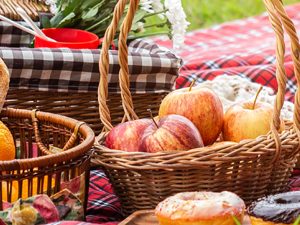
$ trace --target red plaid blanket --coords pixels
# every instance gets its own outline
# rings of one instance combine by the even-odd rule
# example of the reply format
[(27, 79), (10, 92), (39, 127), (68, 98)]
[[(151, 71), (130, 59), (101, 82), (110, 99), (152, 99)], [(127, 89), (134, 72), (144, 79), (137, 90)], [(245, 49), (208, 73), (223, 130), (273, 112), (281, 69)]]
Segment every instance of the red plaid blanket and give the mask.
[[(122, 218), (120, 208), (120, 203), (118, 197), (114, 193), (112, 187), (104, 173), (100, 170), (91, 171), (90, 185), (87, 214), (86, 223), (82, 222), (69, 222), (69, 221), (54, 223), (50, 225), (90, 225), (94, 224), (109, 225), (115, 225), (124, 218)], [(290, 185), (290, 190), (300, 190), (300, 170), (295, 170), (293, 178), (291, 178)]]
[[(186, 87), (190, 85), (191, 81), (197, 78), (197, 82), (201, 82), (208, 79), (212, 79), (217, 76), (222, 74), (233, 75), (237, 75), (250, 78), (251, 80), (276, 89), (277, 87), (274, 64), (275, 58), (275, 37), (269, 21), (266, 14), (259, 16), (227, 23), (207, 29), (192, 32), (187, 35), (186, 45), (178, 54), (184, 59), (184, 65), (181, 71), (181, 75), (176, 82), (176, 88)], [(117, 197), (113, 193), (112, 188), (108, 180), (102, 171), (92, 171), (91, 176), (90, 190), (87, 217), (88, 222), (108, 224), (112, 225), (118, 223), (102, 223), (109, 221), (119, 221), (122, 219), (120, 211), (120, 204)], [(291, 60), (289, 44), (287, 44), (286, 59), (286, 70), (289, 81), (287, 85), (287, 99), (291, 100), (296, 88), (296, 83), (293, 71), (293, 66)], [(298, 30), (300, 30), (300, 3), (292, 6), (287, 7), (287, 12), (294, 22)], [(300, 190), (300, 171), (296, 170), (290, 184), (291, 190)], [(163, 46), (171, 47), (171, 42), (161, 39), (157, 39), (156, 42)], [(72, 225), (80, 225), (73, 222)]]
[[(252, 81), (257, 82), (275, 89), (277, 88), (277, 84), (275, 76), (275, 36), (266, 13), (263, 15), (235, 21), (216, 26), (208, 29), (200, 30), (189, 33), (186, 37), (186, 45), (177, 53), (184, 59), (184, 65), (181, 70), (181, 75), (176, 82), (176, 88), (186, 87), (190, 85), (191, 81), (197, 78), (197, 82), (201, 82), (205, 80), (210, 80), (219, 75), (225, 74), (230, 75), (237, 75), (250, 78)], [(286, 44), (287, 49), (285, 59), (286, 63), (285, 67), (289, 81), (287, 84), (287, 99), (292, 100), (292, 97), (296, 90), (296, 83), (293, 71), (293, 66), (291, 61), (290, 48), (290, 43), (287, 37)], [(293, 21), (298, 31), (300, 30), (300, 4), (296, 4), (288, 7), (286, 9), (290, 17)], [(171, 42), (160, 38), (155, 41), (162, 46), (171, 47)]]

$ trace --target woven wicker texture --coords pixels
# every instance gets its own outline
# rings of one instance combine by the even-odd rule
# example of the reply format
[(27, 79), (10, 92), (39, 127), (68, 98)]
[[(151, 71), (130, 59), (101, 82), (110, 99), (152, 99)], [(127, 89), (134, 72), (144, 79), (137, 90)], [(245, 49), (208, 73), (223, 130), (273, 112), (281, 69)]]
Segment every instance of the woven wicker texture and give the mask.
[[(36, 108), (42, 111), (63, 115), (77, 120), (86, 122), (98, 135), (104, 125), (99, 120), (98, 102), (97, 97), (94, 93), (61, 93), (30, 90), (20, 90), (10, 89), (8, 93), (4, 107), (7, 107), (23, 109), (32, 109)], [(144, 94), (133, 94), (133, 99), (135, 111), (139, 117), (143, 118), (149, 115), (146, 109), (152, 109), (153, 113), (157, 114), (160, 103), (163, 97), (163, 94), (153, 93), (146, 93)], [(115, 93), (109, 93), (109, 101), (107, 102), (111, 111), (112, 124), (116, 125), (121, 122), (124, 114), (120, 95)]]
[(0, 14), (5, 16), (13, 20), (23, 20), (15, 10), (16, 6), (22, 7), (31, 18), (36, 21), (40, 18), (39, 17), (38, 13), (41, 12), (47, 12), (49, 11), (48, 6), (45, 5), (44, 1), (36, 0), (0, 0)]
[[(85, 202), (83, 202), (86, 207), (87, 198), (90, 161), (92, 150), (91, 150), (94, 140), (94, 134), (91, 128), (83, 123), (73, 119), (55, 114), (40, 112), (36, 110), (33, 111), (7, 108), (2, 110), (0, 117), (0, 121), (4, 122), (11, 132), (15, 142), (17, 159), (9, 161), (0, 161), (0, 211), (2, 207), (3, 200), (10, 202), (15, 198), (16, 193), (12, 194), (13, 189), (18, 191), (18, 198), (22, 197), (26, 198), (35, 194), (48, 193), (46, 194), (51, 195), (60, 191), (61, 182), (67, 182), (83, 174), (85, 177)], [(0, 87), (6, 87), (0, 91), (0, 99), (4, 99), (8, 88), (9, 79), (5, 64), (1, 61)], [(52, 146), (62, 150), (55, 154), (49, 150)], [(26, 197), (23, 193), (27, 193)]]
[[(47, 112), (55, 113), (73, 118), (77, 120), (86, 122), (95, 132), (96, 134), (100, 133), (103, 127), (103, 124), (99, 122), (100, 115), (99, 114), (98, 99), (95, 93), (65, 93), (49, 92), (34, 90), (26, 90), (26, 94), (24, 94), (24, 90), (10, 89), (6, 98), (5, 107), (8, 107), (24, 109), (38, 109)], [(159, 105), (163, 97), (166, 93), (162, 94), (154, 93), (136, 94), (130, 95), (129, 89), (125, 90), (123, 89), (125, 94), (130, 96), (126, 102), (130, 101), (132, 96), (135, 110), (134, 112), (132, 109), (130, 113), (136, 113), (140, 118), (148, 115), (147, 109), (152, 109), (153, 113), (157, 113)], [(6, 7), (6, 5), (18, 4), (25, 5), (35, 12), (32, 14), (23, 7), (30, 15), (38, 15), (36, 9), (40, 9), (41, 6), (44, 12), (46, 9), (42, 1), (34, 0), (0, 0), (0, 13), (6, 15), (11, 18), (16, 20), (20, 18), (14, 11), (14, 7)], [(122, 97), (114, 92), (108, 92), (107, 88), (102, 89), (98, 88), (109, 100), (109, 106), (111, 113), (111, 123), (115, 125), (122, 121), (123, 115)], [(102, 64), (107, 66), (100, 67), (101, 74), (107, 74), (109, 69), (108, 60)], [(124, 8), (116, 9), (114, 14), (121, 16), (126, 3), (127, 2), (122, 2)], [(113, 40), (116, 30), (112, 30), (107, 36), (111, 40)], [(108, 51), (109, 45), (104, 45), (103, 50), (107, 55), (107, 59), (108, 59)], [(126, 45), (126, 37), (125, 40), (120, 42), (120, 48), (125, 48), (122, 46)], [(114, 29), (120, 18), (115, 18), (113, 23), (115, 24)], [(102, 76), (102, 81), (107, 83), (106, 76)], [(106, 103), (99, 103), (105, 108)], [(128, 83), (128, 76), (122, 76), (126, 79)], [(107, 118), (110, 114), (106, 114), (103, 118)], [(6, 11), (1, 10), (4, 6)], [(35, 7), (31, 7), (31, 5), (36, 5)], [(122, 56), (119, 60), (123, 60)], [(102, 71), (106, 69), (106, 73)], [(9, 9), (13, 10), (12, 13)], [(123, 54), (127, 55), (127, 52)]]
[[(279, 134), (277, 130), (280, 123), (280, 112), (284, 99), (285, 89), (287, 80), (283, 66), (284, 60), (284, 29), (291, 38), (296, 77), (299, 81), (299, 63), (298, 58), (299, 50), (298, 39), (292, 21), (288, 18), (280, 0), (264, 0), (269, 15), (270, 21), (275, 32), (277, 45), (276, 50), (277, 64), (276, 76), (278, 83), (278, 89), (274, 111), (272, 129), (268, 135), (261, 136), (254, 140), (245, 140), (238, 143), (221, 143), (213, 147), (207, 147), (180, 152), (163, 152), (155, 153), (129, 152), (109, 149), (102, 145), (107, 132), (103, 132), (99, 137), (99, 143), (96, 143), (96, 153), (93, 163), (100, 165), (106, 170), (122, 202), (123, 212), (127, 215), (137, 210), (154, 208), (161, 200), (177, 192), (206, 190), (213, 191), (227, 190), (235, 192), (243, 198), (247, 204), (264, 195), (284, 191), (299, 153), (299, 90), (295, 97), (295, 116), (294, 121), (286, 121), (286, 130)], [(105, 131), (109, 131), (113, 127), (107, 102), (107, 80), (108, 54), (104, 51), (101, 56), (100, 64), (101, 74), (101, 81), (99, 87), (99, 109), (102, 122), (105, 126)], [(123, 59), (120, 63), (120, 85), (122, 89), (122, 97), (125, 116), (123, 121), (136, 118), (133, 109), (130, 96), (127, 89), (128, 85), (124, 76), (127, 76), (126, 45), (119, 49), (119, 54)], [(132, 18), (137, 0), (131, 0), (129, 10), (122, 27), (122, 37), (126, 36), (128, 29), (128, 25)], [(108, 46), (117, 23), (113, 22), (106, 32), (104, 44)], [(119, 1), (115, 11), (114, 20), (118, 20), (125, 1)]]

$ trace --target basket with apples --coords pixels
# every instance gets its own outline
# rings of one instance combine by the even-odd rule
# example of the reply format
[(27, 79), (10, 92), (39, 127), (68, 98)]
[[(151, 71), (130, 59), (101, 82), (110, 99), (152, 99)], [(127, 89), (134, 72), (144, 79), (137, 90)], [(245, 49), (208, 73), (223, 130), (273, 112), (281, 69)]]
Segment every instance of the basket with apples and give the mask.
[[(96, 152), (93, 163), (99, 165), (104, 168), (121, 200), (124, 214), (129, 214), (136, 210), (154, 208), (158, 202), (175, 193), (187, 191), (198, 191), (202, 190), (217, 191), (225, 190), (234, 192), (240, 196), (248, 203), (267, 194), (279, 192), (285, 189), (292, 170), (295, 165), (299, 151), (300, 118), (299, 113), (300, 94), (297, 90), (295, 97), (294, 121), (285, 121), (280, 118), (280, 113), (284, 100), (285, 89), (287, 80), (284, 69), (284, 48), (283, 27), (291, 39), (296, 78), (300, 80), (300, 63), (298, 55), (300, 49), (297, 36), (293, 24), (286, 14), (280, 0), (264, 0), (276, 35), (277, 44), (276, 48), (277, 64), (276, 76), (278, 83), (278, 89), (274, 106), (254, 100), (233, 105), (224, 114), (222, 104), (218, 96), (211, 90), (201, 87), (191, 87), (174, 91), (165, 97), (161, 103), (158, 116), (138, 119), (134, 111), (128, 83), (127, 49), (125, 39), (134, 14), (133, 0), (123, 24), (119, 46), (120, 72), (120, 86), (125, 116), (122, 123), (114, 127), (111, 123), (110, 112), (107, 106), (107, 81), (108, 61), (107, 48), (115, 31), (112, 24), (106, 33), (104, 45), (100, 61), (101, 76), (98, 95), (101, 120), (105, 127), (104, 131), (99, 137), (95, 146)], [(119, 19), (115, 14), (114, 23)]]

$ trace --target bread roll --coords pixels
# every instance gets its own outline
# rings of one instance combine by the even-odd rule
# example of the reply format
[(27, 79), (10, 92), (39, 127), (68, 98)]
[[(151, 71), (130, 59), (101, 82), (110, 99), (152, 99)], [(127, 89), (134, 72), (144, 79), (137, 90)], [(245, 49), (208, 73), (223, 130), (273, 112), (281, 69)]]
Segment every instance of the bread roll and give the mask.
[(3, 60), (0, 57), (0, 113), (2, 109), (5, 101), (9, 86), (9, 80), (10, 80), (8, 68), (7, 67)]

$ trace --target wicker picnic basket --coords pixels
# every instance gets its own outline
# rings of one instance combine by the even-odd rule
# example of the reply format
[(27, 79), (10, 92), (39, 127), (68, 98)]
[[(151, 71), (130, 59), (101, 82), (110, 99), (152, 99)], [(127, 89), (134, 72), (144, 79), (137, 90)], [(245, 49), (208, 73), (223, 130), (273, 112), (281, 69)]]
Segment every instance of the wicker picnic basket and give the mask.
[(39, 18), (38, 12), (48, 12), (49, 10), (48, 6), (43, 2), (45, 1), (37, 0), (0, 0), (0, 14), (5, 16), (14, 20), (21, 20), (21, 18), (17, 12), (15, 10), (17, 6), (19, 6), (23, 8), (26, 12), (33, 20), (37, 21)]
[[(99, 100), (101, 120), (105, 127), (105, 131), (98, 137), (96, 145), (95, 155), (92, 162), (104, 168), (121, 200), (124, 214), (127, 215), (137, 210), (154, 208), (156, 204), (166, 197), (178, 192), (203, 190), (216, 191), (226, 190), (235, 192), (243, 198), (247, 204), (254, 200), (267, 194), (280, 192), (287, 189), (288, 180), (295, 165), (299, 151), (300, 123), (300, 94), (298, 89), (295, 99), (295, 114), (294, 121), (286, 121), (286, 130), (280, 134), (276, 131), (280, 123), (279, 115), (284, 101), (285, 88), (287, 80), (284, 69), (284, 36), (283, 28), (292, 40), (292, 52), (295, 69), (295, 74), (299, 87), (300, 71), (299, 52), (300, 48), (294, 25), (287, 15), (280, 0), (264, 0), (271, 23), (275, 31), (277, 44), (276, 48), (277, 64), (276, 76), (278, 83), (278, 90), (274, 107), (274, 115), (271, 132), (267, 135), (261, 136), (254, 140), (245, 140), (235, 144), (225, 143), (211, 147), (207, 147), (180, 152), (161, 152), (157, 153), (127, 152), (120, 150), (109, 149), (103, 145), (106, 135), (112, 128), (109, 109), (107, 105), (107, 83), (106, 79), (108, 64), (107, 48), (115, 31), (117, 22), (124, 7), (124, 1), (119, 1), (116, 9), (119, 13), (115, 15), (112, 23), (106, 33), (100, 64), (102, 73), (99, 89)], [(133, 110), (128, 84), (127, 51), (125, 41), (138, 1), (131, 0), (129, 10), (122, 27), (119, 52), (120, 64), (120, 84), (122, 91), (123, 108), (125, 112), (124, 121), (138, 118)]]
[(10, 130), (14, 139), (16, 150), (16, 159), (7, 161), (0, 161), (0, 210), (2, 210), (3, 202), (11, 202), (15, 201), (19, 198), (26, 198), (36, 194), (45, 193), (50, 196), (65, 188), (73, 191), (70, 185), (77, 181), (81, 188), (78, 196), (86, 208), (89, 179), (90, 160), (93, 152), (92, 148), (94, 141), (94, 134), (91, 128), (82, 122), (67, 117), (45, 112), (6, 108), (1, 111), (8, 88), (8, 84), (9, 80), (8, 73), (3, 73), (2, 60), (0, 59), (1, 63), (0, 80), (0, 119)]
[[(11, 81), (11, 86), (6, 98), (5, 107), (9, 107), (23, 109), (37, 109), (47, 112), (55, 113), (73, 118), (81, 121), (85, 121), (94, 131), (98, 135), (104, 126), (99, 122), (99, 116), (97, 96), (97, 89), (99, 80), (98, 73), (98, 58), (100, 54), (99, 50), (94, 50), (42, 49), (28, 48), (31, 42), (33, 37), (23, 32), (5, 24), (0, 29), (5, 34), (0, 41), (0, 57), (2, 57), (12, 74)], [(130, 78), (132, 96), (134, 103), (135, 112), (141, 117), (148, 115), (147, 109), (151, 108), (154, 113), (158, 111), (158, 107), (162, 99), (162, 97), (172, 90), (174, 82), (178, 75), (178, 71), (182, 61), (175, 54), (152, 43), (144, 41), (131, 41), (131, 70), (135, 72)], [(118, 58), (115, 54), (116, 50), (110, 49), (109, 54), (114, 59), (110, 61), (109, 104), (111, 111), (112, 124), (117, 124), (121, 122), (123, 117), (122, 102), (119, 92), (118, 83), (114, 81), (118, 76)], [(37, 10), (41, 6), (41, 11), (45, 11), (43, 1), (35, 0), (6, 0), (0, 6), (20, 4), (25, 10), (28, 8), (35, 12), (31, 15), (39, 15)], [(19, 19), (17, 15), (14, 11), (14, 7), (6, 7), (7, 10), (0, 10), (0, 14), (7, 15), (16, 20)], [(84, 91), (80, 88), (84, 86)]]

